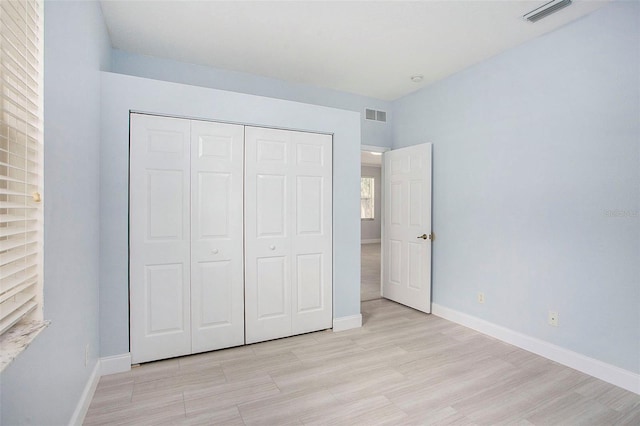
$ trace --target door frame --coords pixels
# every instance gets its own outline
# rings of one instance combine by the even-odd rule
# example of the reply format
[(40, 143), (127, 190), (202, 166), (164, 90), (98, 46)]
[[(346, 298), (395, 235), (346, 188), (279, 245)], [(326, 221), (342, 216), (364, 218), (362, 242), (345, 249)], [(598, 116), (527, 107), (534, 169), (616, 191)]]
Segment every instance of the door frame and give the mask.
[[(379, 285), (381, 298), (384, 298), (382, 291), (382, 285), (383, 281), (385, 260), (384, 256), (385, 250), (384, 251), (385, 220), (385, 205), (386, 201), (384, 180), (385, 181), (384, 153), (394, 149), (390, 147), (382, 147), (361, 144), (361, 151), (375, 152), (379, 152), (383, 153), (381, 165), (381, 212), (380, 216), (381, 222), (381, 242), (380, 265), (380, 281)], [(432, 152), (431, 177), (431, 228), (433, 234), (433, 150)], [(431, 263), (433, 267), (433, 241), (431, 241)], [(433, 287), (433, 272), (431, 269), (431, 287)], [(432, 145), (432, 151), (433, 149), (433, 143), (429, 142), (423, 142), (419, 144), (424, 144), (428, 143)], [(362, 160), (359, 166), (362, 167)]]

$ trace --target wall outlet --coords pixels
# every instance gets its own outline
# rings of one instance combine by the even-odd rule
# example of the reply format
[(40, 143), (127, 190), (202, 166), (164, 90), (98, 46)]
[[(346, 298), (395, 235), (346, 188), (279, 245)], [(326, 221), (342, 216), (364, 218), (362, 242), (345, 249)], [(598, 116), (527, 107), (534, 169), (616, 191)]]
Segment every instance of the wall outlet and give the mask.
[(85, 367), (88, 366), (89, 360), (90, 348), (90, 344), (87, 343), (85, 347)]
[(548, 316), (548, 321), (549, 325), (556, 327), (558, 327), (558, 313), (553, 311), (549, 311)]
[(478, 292), (477, 295), (477, 299), (478, 303), (483, 304), (485, 303), (485, 296), (483, 292)]

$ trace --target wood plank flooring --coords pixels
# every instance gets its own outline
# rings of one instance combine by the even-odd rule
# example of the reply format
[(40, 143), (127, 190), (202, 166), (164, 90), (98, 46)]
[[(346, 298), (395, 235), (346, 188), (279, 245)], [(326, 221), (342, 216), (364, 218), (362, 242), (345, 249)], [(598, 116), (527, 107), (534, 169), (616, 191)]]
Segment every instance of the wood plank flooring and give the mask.
[(485, 425), (502, 424), (525, 425), (640, 425), (640, 396), (432, 315), (427, 315), (383, 299), (362, 303), (364, 327), (335, 334), (330, 330), (225, 350), (145, 364), (128, 372), (102, 377), (85, 420), (85, 425), (152, 425), (165, 424), (188, 425), (418, 425)]
[(361, 244), (361, 301), (367, 301), (381, 298), (381, 283), (380, 279), (381, 255), (381, 243), (372, 243), (370, 244)]

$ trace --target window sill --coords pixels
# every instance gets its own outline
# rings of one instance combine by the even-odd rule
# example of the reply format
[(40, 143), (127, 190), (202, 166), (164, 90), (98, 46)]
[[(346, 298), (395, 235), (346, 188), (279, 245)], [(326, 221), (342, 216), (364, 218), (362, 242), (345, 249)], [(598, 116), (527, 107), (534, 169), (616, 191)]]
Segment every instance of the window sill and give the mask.
[(361, 218), (361, 221), (373, 221), (376, 219), (374, 218)]
[(26, 323), (17, 325), (0, 337), (0, 373), (22, 352), (27, 348), (40, 332), (46, 328), (50, 323), (50, 321), (31, 321)]

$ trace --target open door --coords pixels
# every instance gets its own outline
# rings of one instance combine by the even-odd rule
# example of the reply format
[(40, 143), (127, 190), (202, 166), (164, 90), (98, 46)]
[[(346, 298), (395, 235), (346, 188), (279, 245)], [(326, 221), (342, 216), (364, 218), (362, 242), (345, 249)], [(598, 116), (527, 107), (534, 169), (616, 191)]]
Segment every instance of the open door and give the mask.
[(431, 188), (432, 144), (423, 144), (384, 152), (384, 212), (382, 238), (382, 296), (426, 313), (431, 313), (431, 245), (432, 241), (431, 222)]

